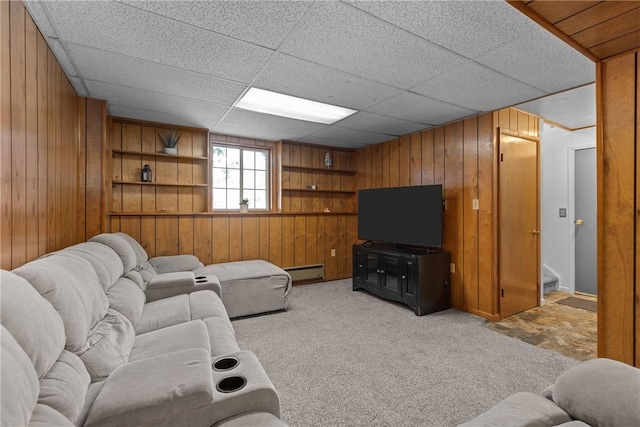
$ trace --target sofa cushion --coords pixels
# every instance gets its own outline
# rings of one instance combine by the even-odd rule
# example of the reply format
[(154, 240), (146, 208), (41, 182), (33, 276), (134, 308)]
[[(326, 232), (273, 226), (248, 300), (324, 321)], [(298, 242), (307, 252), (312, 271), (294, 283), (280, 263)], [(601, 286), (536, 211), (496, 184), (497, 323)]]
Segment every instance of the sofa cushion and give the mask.
[(137, 258), (131, 246), (125, 239), (118, 235), (109, 233), (102, 233), (91, 238), (89, 241), (102, 243), (114, 250), (121, 259), (125, 273), (126, 273), (135, 268), (137, 263)]
[(207, 329), (202, 320), (195, 320), (150, 332), (137, 336), (135, 344), (131, 352), (130, 358), (130, 362), (173, 352), (189, 348), (201, 348), (207, 350), (211, 354), (211, 348)]
[(117, 232), (116, 235), (122, 238), (127, 241), (132, 248), (136, 256), (136, 270), (141, 276), (143, 281), (147, 282), (153, 278), (157, 273), (153, 266), (148, 262), (148, 254), (138, 241), (126, 234), (121, 232)]
[(211, 349), (211, 353), (212, 357), (218, 356), (235, 352), (240, 350), (235, 336), (235, 332), (228, 319), (227, 319), (213, 317), (204, 319), (204, 323), (208, 332)]
[(192, 320), (189, 303), (189, 295), (185, 294), (155, 301), (145, 304), (143, 310), (141, 317), (135, 327), (136, 334), (141, 334)]
[(97, 242), (85, 242), (63, 249), (62, 252), (75, 254), (89, 262), (95, 270), (102, 288), (106, 292), (116, 281), (123, 273), (123, 264), (117, 253), (110, 247)]
[(107, 380), (101, 392), (96, 399), (87, 419), (86, 426), (162, 425), (189, 425), (190, 411), (213, 404), (213, 384), (209, 353), (202, 349), (187, 349), (178, 352), (166, 354), (134, 362), (114, 372)]
[(132, 325), (125, 316), (112, 309), (108, 309), (107, 313), (103, 319), (92, 329), (87, 341), (87, 349), (79, 354), (79, 355), (91, 377), (92, 382), (103, 380), (108, 376), (117, 368), (127, 363), (130, 353), (135, 341), (135, 332)]
[[(0, 330), (0, 344), (2, 360), (0, 366), (0, 394), (2, 398), (2, 411), (0, 411), (1, 426), (27, 426), (37, 402), (39, 390), (38, 377), (31, 360), (7, 329), (1, 325)], [(4, 274), (1, 280), (5, 280)]]
[(251, 412), (245, 413), (232, 417), (226, 419), (215, 424), (213, 427), (287, 427), (287, 425), (273, 414), (266, 412)]
[(63, 415), (72, 422), (76, 423), (83, 409), (88, 386), (90, 382), (90, 377), (85, 367), (80, 359), (74, 354), (65, 350), (53, 366), (40, 381), (40, 392), (38, 402), (51, 407)]
[(181, 271), (190, 271), (204, 267), (197, 257), (193, 255), (174, 255), (172, 256), (160, 256), (150, 259), (149, 262), (157, 272), (159, 274)]
[(85, 351), (87, 347), (87, 339), (89, 332), (106, 314), (108, 307), (108, 300), (100, 285), (95, 271), (90, 263), (75, 255), (61, 252), (33, 261), (15, 269), (14, 273), (24, 278), (43, 296), (51, 303), (62, 319), (66, 336), (66, 349), (75, 353)]
[(0, 321), (29, 357), (38, 377), (42, 377), (53, 365), (64, 348), (65, 342), (65, 337), (63, 321), (50, 303), (45, 299), (23, 278), (3, 270), (0, 273)]
[(553, 390), (553, 400), (574, 418), (594, 426), (640, 426), (640, 370), (620, 362), (607, 359), (592, 359), (566, 371), (556, 380)]
[(145, 302), (145, 294), (136, 284), (126, 277), (121, 277), (116, 282), (107, 292), (107, 296), (110, 308), (115, 310), (122, 314), (135, 326), (138, 322), (142, 314)]
[(53, 426), (58, 427), (74, 427), (76, 426), (63, 415), (47, 405), (41, 404), (37, 404), (31, 416), (31, 419), (28, 425), (30, 427), (49, 427)]
[(552, 427), (572, 420), (568, 414), (549, 400), (541, 396), (532, 393), (524, 392), (519, 392), (508, 397), (486, 412), (458, 427), (489, 427), (500, 426), (523, 427)]

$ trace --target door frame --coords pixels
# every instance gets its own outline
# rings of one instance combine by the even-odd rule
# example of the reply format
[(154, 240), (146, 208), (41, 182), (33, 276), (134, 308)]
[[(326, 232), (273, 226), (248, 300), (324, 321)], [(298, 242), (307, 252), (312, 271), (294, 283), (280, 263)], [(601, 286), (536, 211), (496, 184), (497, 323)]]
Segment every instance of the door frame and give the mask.
[[(538, 137), (513, 131), (500, 127), (496, 127), (495, 162), (495, 173), (496, 178), (494, 182), (495, 205), (494, 218), (496, 226), (496, 231), (494, 235), (495, 251), (495, 267), (494, 272), (497, 284), (494, 296), (499, 320), (503, 319), (502, 313), (500, 292), (502, 288), (500, 272), (500, 268), (502, 248), (500, 246), (501, 227), (500, 222), (500, 211), (502, 201), (500, 197), (500, 183), (501, 177), (500, 158), (502, 139), (502, 135), (528, 140), (536, 143), (536, 165), (537, 177), (536, 184), (537, 204), (538, 208), (536, 222), (536, 230), (541, 231), (541, 203), (540, 178), (541, 180), (540, 143), (541, 139)], [(537, 278), (536, 282), (537, 306), (542, 306), (541, 296), (543, 287), (542, 278), (541, 238), (538, 234), (537, 243)]]
[[(575, 291), (575, 215), (575, 159), (576, 151), (587, 149), (596, 149), (596, 143), (579, 144), (567, 147), (567, 166), (568, 200), (567, 206), (568, 210), (567, 233), (569, 245), (569, 249), (568, 260), (569, 264), (568, 269), (569, 275), (568, 282), (568, 286), (560, 286), (559, 290), (573, 294)], [(598, 167), (597, 164), (593, 166)]]

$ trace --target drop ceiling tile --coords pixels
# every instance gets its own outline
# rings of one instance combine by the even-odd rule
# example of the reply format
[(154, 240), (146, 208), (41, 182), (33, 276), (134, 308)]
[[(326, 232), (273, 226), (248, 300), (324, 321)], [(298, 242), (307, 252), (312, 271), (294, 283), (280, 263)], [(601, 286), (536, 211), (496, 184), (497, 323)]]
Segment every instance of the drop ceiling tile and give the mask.
[(102, 1), (89, 2), (47, 2), (46, 6), (63, 43), (71, 42), (113, 52), (126, 52), (127, 55), (165, 64), (235, 81), (250, 82), (272, 54), (270, 50), (243, 42), (148, 12), (119, 3)]
[(334, 147), (355, 149), (358, 148), (363, 147), (370, 144), (348, 141), (340, 140), (328, 138), (324, 138), (311, 135), (306, 137), (298, 139), (296, 140), (302, 143), (314, 144), (318, 145)]
[(522, 110), (536, 115), (562, 125), (571, 129), (575, 129), (596, 125), (596, 107), (595, 84), (590, 84), (585, 86), (555, 94), (518, 105), (516, 107)]
[(119, 86), (101, 82), (91, 81), (85, 81), (92, 98), (103, 99), (107, 100), (108, 104), (118, 105), (140, 110), (153, 111), (161, 113), (170, 114), (180, 117), (201, 117), (205, 116), (217, 121), (225, 114), (229, 107), (192, 99), (127, 87)]
[(131, 108), (127, 106), (123, 106), (110, 104), (108, 107), (109, 115), (116, 117), (121, 117), (167, 124), (205, 128), (209, 129), (212, 127), (208, 124), (212, 121), (205, 117), (186, 116), (182, 115), (178, 116), (170, 114)]
[(231, 37), (273, 49), (277, 48), (312, 4), (312, 2), (254, 1), (180, 1), (176, 2), (142, 1), (122, 1), (132, 6)]
[(86, 79), (157, 92), (165, 93), (183, 97), (197, 99), (227, 105), (232, 105), (246, 88), (245, 84), (222, 79), (137, 58), (130, 57), (122, 54), (99, 50), (76, 44), (68, 44), (68, 51), (80, 75)]
[(463, 59), (425, 40), (408, 33), (341, 2), (322, 2), (316, 2), (280, 48), (281, 52), (397, 87), (407, 89), (456, 66), (461, 63)]
[(394, 139), (397, 137), (392, 135), (369, 132), (339, 127), (339, 126), (334, 125), (326, 128), (306, 137), (305, 140), (309, 140), (313, 137), (323, 138), (341, 141), (351, 144), (371, 144)]
[(469, 61), (463, 65), (438, 76), (413, 88), (412, 91), (433, 98), (457, 105), (480, 111), (489, 111), (511, 106), (522, 101), (544, 96), (546, 93), (471, 61)]
[(382, 100), (386, 99), (401, 92), (400, 89), (385, 85), (351, 74), (283, 54), (275, 54), (253, 83), (253, 86), (295, 96), (358, 110), (367, 108)]
[(554, 93), (590, 83), (595, 82), (595, 64), (589, 59), (547, 31), (541, 32), (531, 32), (528, 37), (519, 38), (490, 52), (477, 57), (476, 61), (486, 66), (548, 93)]
[(424, 124), (437, 125), (479, 113), (479, 111), (461, 107), (413, 93), (408, 92), (404, 92), (388, 100), (384, 101), (369, 109), (367, 111)]
[(327, 125), (323, 124), (293, 119), (272, 115), (250, 111), (238, 108), (232, 108), (220, 124), (228, 124), (239, 125), (254, 129), (275, 130), (302, 135), (313, 133), (326, 127)]
[(415, 132), (424, 129), (427, 125), (421, 123), (417, 123), (399, 119), (366, 112), (360, 112), (341, 120), (336, 125), (340, 127), (366, 131), (369, 132), (382, 133), (396, 136), (400, 136)]
[(272, 141), (282, 140), (285, 139), (292, 140), (300, 137), (300, 135), (296, 133), (292, 133), (280, 130), (268, 129), (254, 129), (253, 127), (240, 124), (226, 123), (221, 123), (212, 128), (212, 132), (220, 134), (247, 138), (262, 139)]
[(516, 38), (525, 37), (533, 30), (546, 31), (506, 2), (502, 1), (371, 1), (348, 1), (351, 5), (383, 20), (397, 26), (468, 58), (472, 58), (496, 48)]

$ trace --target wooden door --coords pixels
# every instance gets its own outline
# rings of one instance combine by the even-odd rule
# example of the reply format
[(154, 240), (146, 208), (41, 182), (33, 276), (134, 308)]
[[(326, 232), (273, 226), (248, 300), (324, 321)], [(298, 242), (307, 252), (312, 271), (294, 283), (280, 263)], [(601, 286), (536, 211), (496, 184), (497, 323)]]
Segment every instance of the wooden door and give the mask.
[(500, 294), (500, 314), (503, 318), (539, 305), (539, 206), (538, 183), (538, 140), (501, 131), (499, 135), (499, 222), (499, 272)]

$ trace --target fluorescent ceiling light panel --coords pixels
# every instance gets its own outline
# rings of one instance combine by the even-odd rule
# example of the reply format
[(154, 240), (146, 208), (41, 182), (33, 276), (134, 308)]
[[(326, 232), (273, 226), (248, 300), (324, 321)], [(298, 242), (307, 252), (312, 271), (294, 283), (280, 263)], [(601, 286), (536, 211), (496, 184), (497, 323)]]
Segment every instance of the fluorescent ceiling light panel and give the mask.
[(332, 124), (349, 116), (357, 112), (356, 110), (340, 107), (296, 97), (290, 96), (256, 88), (250, 88), (248, 92), (237, 102), (236, 107), (257, 112), (280, 116), (295, 119), (326, 124)]

